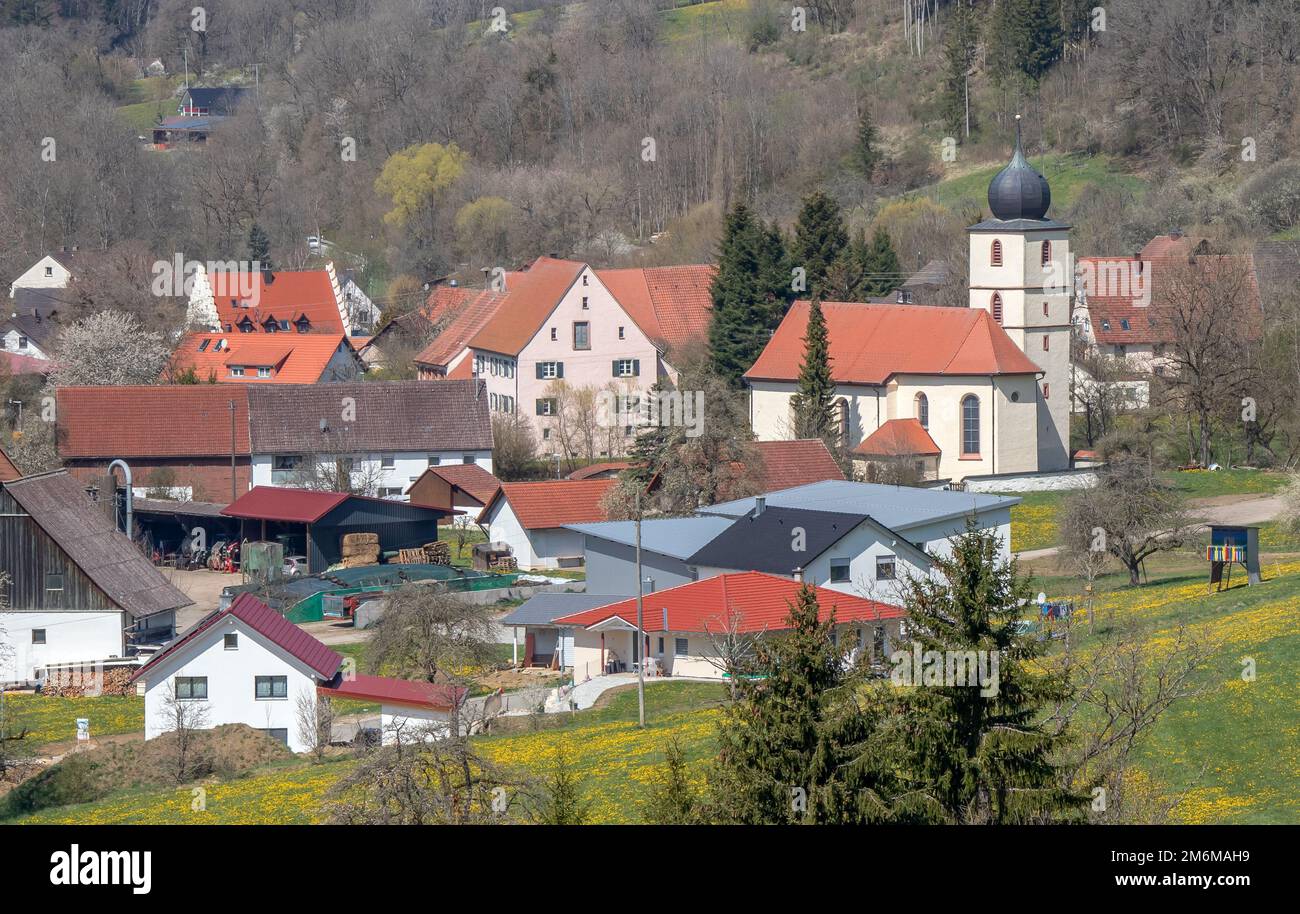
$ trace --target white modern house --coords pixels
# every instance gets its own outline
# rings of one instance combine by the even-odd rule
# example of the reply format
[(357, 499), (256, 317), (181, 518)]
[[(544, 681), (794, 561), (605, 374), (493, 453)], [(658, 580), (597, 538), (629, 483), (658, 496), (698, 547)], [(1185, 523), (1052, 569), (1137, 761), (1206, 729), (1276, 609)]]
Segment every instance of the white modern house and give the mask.
[(34, 683), (62, 670), (92, 670), (107, 665), (135, 665), (137, 655), (172, 638), (176, 610), (193, 602), (170, 584), (88, 496), (84, 486), (63, 470), (13, 479), (0, 485), (0, 597), (0, 683)]
[(464, 698), (464, 691), (429, 684), (356, 674), (345, 663), (344, 658), (250, 594), (241, 594), (226, 609), (213, 612), (153, 657), (132, 679), (145, 683), (145, 739), (158, 737), (177, 728), (177, 704), (187, 705), (195, 712), (192, 725), (205, 729), (237, 722), (262, 731), (299, 753), (312, 748), (309, 732), (303, 732), (303, 708), (309, 721), (320, 695), (379, 701), (381, 705), (381, 726), (385, 745), (400, 739), (436, 739), (445, 735), (457, 703)]
[(479, 514), (478, 523), (488, 528), (489, 541), (507, 545), (521, 570), (579, 567), (584, 563), (584, 535), (566, 525), (606, 520), (604, 497), (618, 484), (616, 479), (562, 480), (504, 483)]

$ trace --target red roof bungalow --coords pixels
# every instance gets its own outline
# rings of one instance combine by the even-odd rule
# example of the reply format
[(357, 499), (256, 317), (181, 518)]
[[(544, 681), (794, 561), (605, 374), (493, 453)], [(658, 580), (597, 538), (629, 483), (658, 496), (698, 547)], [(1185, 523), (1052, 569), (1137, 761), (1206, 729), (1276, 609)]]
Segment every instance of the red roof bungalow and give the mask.
[(607, 520), (604, 499), (618, 483), (615, 478), (602, 479), (504, 483), (479, 514), (478, 523), (488, 527), (490, 540), (508, 546), (521, 569), (576, 567), (583, 563), (583, 535), (575, 531), (564, 529), (565, 525)]
[(206, 712), (205, 728), (238, 722), (263, 731), (299, 752), (312, 748), (309, 734), (302, 733), (298, 721), (299, 702), (316, 701), (319, 695), (380, 701), (384, 744), (410, 739), (433, 739), (446, 734), (451, 716), (466, 694), (466, 689), (354, 674), (342, 656), (250, 594), (241, 594), (227, 607), (208, 614), (180, 638), (173, 640), (135, 673), (131, 680), (145, 683), (145, 739), (151, 739), (174, 729), (174, 716), (168, 713), (172, 698), (194, 703)]
[(901, 462), (913, 464), (920, 478), (924, 480), (937, 479), (941, 451), (925, 427), (915, 418), (887, 420), (851, 452), (867, 464), (887, 464)]
[[(642, 628), (648, 673), (715, 679), (724, 678), (712, 637), (731, 630), (754, 635), (783, 630), (802, 583), (757, 571), (724, 574), (644, 595)], [(573, 628), (573, 670), (578, 683), (600, 674), (632, 671), (643, 653), (637, 650), (635, 597), (555, 619), (553, 625)], [(821, 620), (835, 619), (838, 637), (850, 637), (859, 649), (874, 651), (873, 656), (887, 656), (889, 643), (899, 637), (898, 625), (905, 613), (901, 607), (816, 586)]]

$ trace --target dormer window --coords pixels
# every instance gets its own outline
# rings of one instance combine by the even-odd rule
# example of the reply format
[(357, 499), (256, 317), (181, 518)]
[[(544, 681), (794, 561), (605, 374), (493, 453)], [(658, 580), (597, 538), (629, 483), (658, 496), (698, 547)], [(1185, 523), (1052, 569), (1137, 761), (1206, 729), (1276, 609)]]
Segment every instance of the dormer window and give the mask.
[(230, 366), (230, 375), (233, 377), (244, 377), (244, 366)]
[(295, 324), (298, 333), (307, 333), (310, 329), (310, 321), (304, 316), (298, 319)]
[(996, 267), (1001, 267), (1003, 264), (1003, 248), (1000, 240), (995, 239), (992, 243), (990, 254), (990, 265)]
[(240, 332), (245, 333), (253, 332), (254, 326), (252, 321), (247, 316), (238, 324)]
[(1102, 322), (1102, 327), (1103, 331), (1110, 331), (1111, 327), (1109, 320), (1103, 319)]
[(257, 373), (259, 378), (267, 379), (271, 377), (272, 369), (268, 366), (258, 366)]
[(1121, 319), (1121, 329), (1128, 332), (1131, 328), (1130, 323), (1128, 319)]

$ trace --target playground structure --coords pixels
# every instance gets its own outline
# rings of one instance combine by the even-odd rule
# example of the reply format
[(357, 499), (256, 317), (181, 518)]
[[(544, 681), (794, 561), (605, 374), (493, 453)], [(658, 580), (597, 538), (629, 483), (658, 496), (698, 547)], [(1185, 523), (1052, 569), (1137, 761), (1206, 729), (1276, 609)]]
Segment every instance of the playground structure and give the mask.
[(1261, 583), (1258, 526), (1233, 526), (1211, 525), (1211, 543), (1207, 546), (1206, 559), (1211, 565), (1209, 584), (1215, 586), (1217, 592), (1231, 587), (1232, 566), (1239, 565), (1246, 569), (1247, 585)]

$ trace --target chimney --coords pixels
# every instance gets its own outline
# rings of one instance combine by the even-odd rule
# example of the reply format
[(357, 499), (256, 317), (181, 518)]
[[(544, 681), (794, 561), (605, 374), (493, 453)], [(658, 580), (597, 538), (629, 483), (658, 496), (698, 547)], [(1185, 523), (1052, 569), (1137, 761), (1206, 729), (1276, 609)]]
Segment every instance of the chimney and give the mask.
[(655, 592), (655, 579), (649, 577), (643, 578), (643, 593), (651, 593)]
[(793, 579), (797, 582), (803, 583), (803, 571), (801, 567), (796, 567), (792, 572)]
[(458, 279), (451, 279), (449, 282), (450, 287), (454, 288), (458, 288)]
[(665, 632), (669, 631), (668, 630), (668, 611), (666, 607), (662, 607), (662, 627)]
[(763, 514), (765, 510), (765, 496), (756, 496), (754, 502), (755, 502), (752, 517), (756, 518)]

